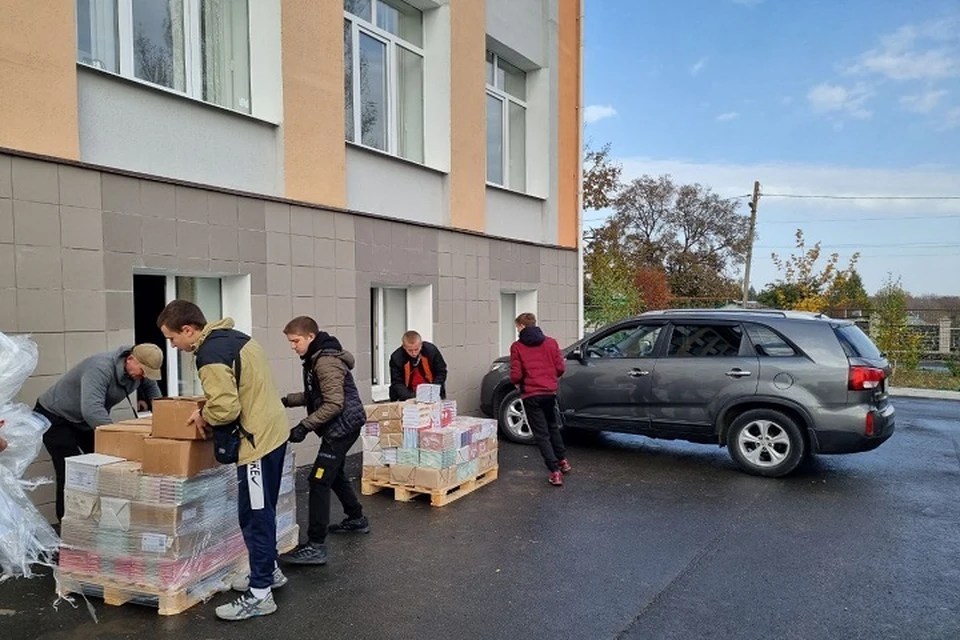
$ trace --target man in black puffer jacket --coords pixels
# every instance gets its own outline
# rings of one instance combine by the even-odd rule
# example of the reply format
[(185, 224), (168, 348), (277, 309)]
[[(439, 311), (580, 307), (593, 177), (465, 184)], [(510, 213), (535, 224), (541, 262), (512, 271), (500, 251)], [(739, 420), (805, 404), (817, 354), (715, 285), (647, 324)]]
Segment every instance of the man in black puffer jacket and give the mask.
[[(315, 320), (304, 315), (290, 321), (283, 330), (291, 347), (302, 358), (304, 392), (288, 394), (281, 400), (286, 407), (306, 406), (309, 415), (291, 430), (290, 442), (302, 442), (311, 431), (323, 439), (310, 475), (308, 542), (281, 556), (281, 560), (291, 564), (321, 565), (327, 562), (325, 539), (328, 531), (339, 533), (368, 533), (370, 528), (359, 501), (344, 471), (346, 455), (358, 438), (366, 419), (365, 411), (351, 371), (354, 366), (354, 356), (344, 349), (336, 338), (320, 330)], [(342, 504), (347, 517), (339, 524), (329, 526), (331, 488)]]

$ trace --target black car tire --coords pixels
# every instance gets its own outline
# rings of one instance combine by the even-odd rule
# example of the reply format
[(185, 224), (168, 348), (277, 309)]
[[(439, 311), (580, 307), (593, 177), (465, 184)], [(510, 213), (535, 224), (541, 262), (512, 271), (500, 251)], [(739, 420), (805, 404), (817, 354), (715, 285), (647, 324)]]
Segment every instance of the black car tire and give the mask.
[(523, 444), (533, 444), (535, 440), (533, 434), (528, 425), (518, 421), (518, 405), (520, 401), (520, 390), (514, 389), (503, 396), (497, 408), (496, 414), (500, 431), (504, 437), (512, 442)]
[(732, 459), (745, 471), (751, 474), (767, 477), (782, 477), (794, 471), (807, 456), (807, 443), (800, 428), (792, 418), (778, 411), (769, 409), (757, 409), (744, 412), (734, 420), (728, 432), (726, 442)]

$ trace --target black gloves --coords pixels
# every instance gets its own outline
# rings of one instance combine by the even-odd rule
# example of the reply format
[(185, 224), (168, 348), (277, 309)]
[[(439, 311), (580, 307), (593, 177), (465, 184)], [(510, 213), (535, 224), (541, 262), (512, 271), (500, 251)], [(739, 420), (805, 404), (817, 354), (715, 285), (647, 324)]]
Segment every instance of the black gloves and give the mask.
[(281, 403), (285, 408), (289, 408), (290, 405), (286, 396), (282, 396), (281, 399)]
[(294, 443), (303, 442), (310, 430), (301, 422), (291, 429), (289, 438), (289, 442)]

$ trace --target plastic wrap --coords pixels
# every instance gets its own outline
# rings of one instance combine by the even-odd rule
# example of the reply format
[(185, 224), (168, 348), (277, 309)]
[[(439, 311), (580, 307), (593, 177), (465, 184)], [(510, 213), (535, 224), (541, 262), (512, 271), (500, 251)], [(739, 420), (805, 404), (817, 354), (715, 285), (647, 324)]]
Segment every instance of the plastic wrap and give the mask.
[[(62, 522), (63, 545), (60, 556), (58, 578), (61, 594), (80, 593), (103, 598), (107, 604), (117, 605), (129, 602), (157, 607), (162, 615), (176, 614), (228, 587), (233, 578), (248, 570), (247, 551), (238, 524), (236, 466), (223, 465), (190, 478), (142, 474), (138, 463), (91, 461), (88, 472), (83, 474), (84, 456), (68, 459), (67, 482), (65, 489), (65, 516)], [(285, 460), (283, 484), (290, 489), (281, 495), (277, 508), (278, 550), (282, 553), (296, 545), (300, 533), (296, 523), (296, 499), (293, 490), (293, 453)], [(71, 477), (79, 481), (71, 485)]]
[(39, 354), (36, 344), (27, 336), (10, 336), (0, 333), (0, 438), (4, 439), (7, 446), (0, 454), (0, 583), (12, 577), (33, 577), (31, 565), (38, 564), (48, 565), (59, 544), (56, 534), (30, 500), (28, 492), (44, 481), (25, 480), (21, 477), (37, 456), (42, 446), (42, 437), (49, 425), (48, 421), (25, 405), (11, 402), (36, 366)]

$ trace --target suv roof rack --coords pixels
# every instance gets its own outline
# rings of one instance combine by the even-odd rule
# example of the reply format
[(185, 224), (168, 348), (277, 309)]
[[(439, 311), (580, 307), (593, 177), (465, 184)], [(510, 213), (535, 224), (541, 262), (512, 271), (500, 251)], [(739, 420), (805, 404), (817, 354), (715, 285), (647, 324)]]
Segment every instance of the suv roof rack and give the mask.
[(820, 312), (815, 312), (769, 309), (751, 309), (729, 308), (715, 309), (699, 308), (697, 309), (673, 309), (649, 311), (640, 315), (645, 316), (670, 315), (762, 315), (786, 318), (823, 319), (830, 320), (829, 316)]

